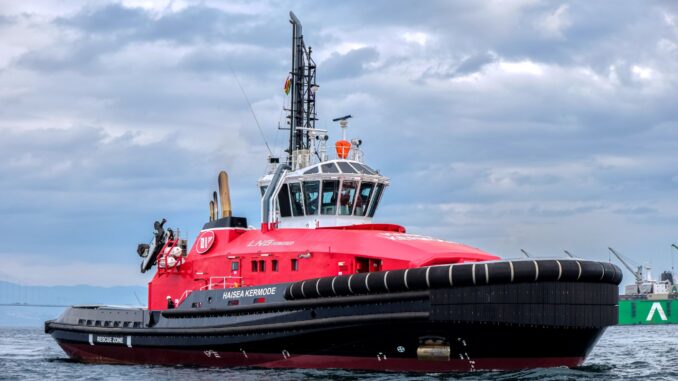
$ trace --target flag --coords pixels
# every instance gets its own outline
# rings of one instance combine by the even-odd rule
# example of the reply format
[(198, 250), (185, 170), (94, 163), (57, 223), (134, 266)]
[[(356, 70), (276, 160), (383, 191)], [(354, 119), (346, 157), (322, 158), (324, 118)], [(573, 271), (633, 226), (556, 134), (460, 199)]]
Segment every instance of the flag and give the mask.
[(288, 76), (284, 84), (284, 88), (283, 88), (286, 95), (288, 95), (290, 91), (291, 85), (291, 76)]

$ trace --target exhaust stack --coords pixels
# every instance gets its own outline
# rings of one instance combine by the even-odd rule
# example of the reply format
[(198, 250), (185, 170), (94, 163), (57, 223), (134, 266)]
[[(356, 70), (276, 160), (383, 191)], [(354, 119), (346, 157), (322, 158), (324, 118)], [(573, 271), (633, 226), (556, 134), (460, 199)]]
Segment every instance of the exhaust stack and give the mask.
[(221, 217), (232, 217), (232, 212), (230, 195), (230, 191), (228, 181), (228, 176), (225, 171), (221, 171), (218, 176), (218, 182), (219, 190), (221, 201), (221, 210), (222, 212)]
[(219, 206), (217, 193), (215, 190), (213, 193), (213, 200), (214, 206), (215, 220), (219, 218)]
[(212, 199), (209, 203), (210, 221), (214, 221), (216, 219), (215, 214), (215, 208), (216, 206), (213, 200)]

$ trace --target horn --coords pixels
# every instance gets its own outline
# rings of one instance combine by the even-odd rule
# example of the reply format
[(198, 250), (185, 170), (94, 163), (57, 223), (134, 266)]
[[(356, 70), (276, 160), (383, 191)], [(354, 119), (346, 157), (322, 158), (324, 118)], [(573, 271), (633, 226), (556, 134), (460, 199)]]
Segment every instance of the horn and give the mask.
[(215, 190), (213, 193), (213, 200), (214, 206), (215, 220), (219, 218), (219, 213), (218, 198), (217, 193)]
[(215, 216), (215, 205), (214, 201), (210, 201), (209, 204), (210, 217), (210, 221), (214, 221), (216, 219)]
[(228, 176), (225, 171), (221, 171), (218, 176), (218, 182), (219, 190), (221, 201), (221, 205), (222, 217), (231, 217), (232, 213), (230, 195), (230, 191), (228, 183)]

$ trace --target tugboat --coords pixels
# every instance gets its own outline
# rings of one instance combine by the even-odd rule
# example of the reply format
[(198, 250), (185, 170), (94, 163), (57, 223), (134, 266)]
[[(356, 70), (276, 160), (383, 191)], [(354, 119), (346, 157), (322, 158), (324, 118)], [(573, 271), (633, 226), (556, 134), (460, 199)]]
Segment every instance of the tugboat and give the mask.
[(387, 371), (471, 371), (479, 369), (515, 369), (581, 365), (603, 332), (618, 319), (618, 285), (623, 277), (620, 269), (611, 263), (572, 259), (542, 259), (506, 260), (466, 245), (407, 232), (404, 226), (372, 222), (390, 180), (363, 161), (362, 140), (347, 138), (349, 115), (334, 120), (341, 125), (343, 138), (335, 143), (336, 158), (329, 158), (327, 131), (315, 128), (316, 66), (304, 41), (300, 22), (290, 11), (293, 51), (292, 68), (284, 89), (292, 92), (289, 113), (289, 144), (285, 161), (270, 156), (268, 173), (257, 181), (261, 196), (261, 226), (250, 228), (245, 218), (233, 216), (226, 172), (218, 175), (219, 193), (215, 192), (209, 206), (210, 216), (190, 249), (177, 231), (165, 230), (165, 220), (156, 221), (152, 243), (138, 245), (142, 273), (157, 267), (148, 287), (148, 308), (127, 308), (107, 306), (76, 306), (68, 308), (58, 319), (45, 322), (45, 329), (72, 359), (88, 363), (154, 364), (221, 367), (248, 366), (271, 368), (334, 368)]
[[(629, 264), (629, 260), (612, 248), (607, 248), (634, 276), (634, 283), (626, 285), (624, 289), (624, 294), (620, 296), (619, 305), (619, 325), (649, 325), (678, 324), (678, 315), (672, 312), (678, 310), (678, 289), (673, 272), (668, 270), (661, 272), (659, 280), (653, 279), (650, 266), (640, 265), (635, 269)], [(672, 244), (671, 249), (678, 249), (678, 245)]]

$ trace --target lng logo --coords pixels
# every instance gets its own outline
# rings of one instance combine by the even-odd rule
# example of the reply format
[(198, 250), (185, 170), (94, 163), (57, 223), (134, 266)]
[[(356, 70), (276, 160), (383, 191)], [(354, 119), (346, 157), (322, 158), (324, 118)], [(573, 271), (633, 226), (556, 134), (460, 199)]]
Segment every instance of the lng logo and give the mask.
[(455, 243), (453, 242), (447, 241), (440, 239), (435, 238), (428, 236), (417, 235), (413, 234), (401, 233), (380, 233), (379, 236), (388, 239), (395, 241), (427, 241), (438, 242)]
[(259, 240), (255, 241), (251, 241), (246, 245), (249, 247), (260, 247), (281, 246), (290, 246), (294, 244), (296, 242), (292, 241), (285, 241), (265, 240)]
[(667, 317), (660, 303), (655, 301), (652, 305), (648, 315), (646, 319), (646, 321), (651, 321), (656, 311), (658, 313), (660, 318), (662, 321), (666, 321)]
[(210, 230), (201, 232), (197, 239), (196, 246), (196, 250), (199, 254), (203, 254), (210, 250), (215, 240), (215, 235), (213, 231)]

